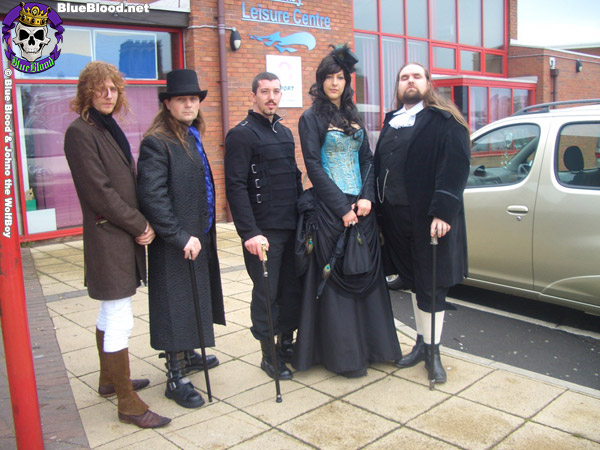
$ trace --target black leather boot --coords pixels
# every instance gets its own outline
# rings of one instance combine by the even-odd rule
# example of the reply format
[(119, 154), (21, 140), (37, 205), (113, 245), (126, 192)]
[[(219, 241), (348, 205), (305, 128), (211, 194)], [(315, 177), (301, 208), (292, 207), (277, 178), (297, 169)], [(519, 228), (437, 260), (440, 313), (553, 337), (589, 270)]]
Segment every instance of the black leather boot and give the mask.
[(201, 395), (195, 390), (193, 385), (188, 378), (184, 377), (185, 364), (183, 352), (166, 352), (166, 357), (167, 361), (165, 365), (167, 369), (167, 386), (165, 392), (166, 397), (173, 400), (179, 405), (186, 408), (197, 408), (203, 405), (205, 402)]
[(427, 358), (425, 361), (425, 368), (429, 371), (429, 352), (433, 351), (434, 355), (433, 366), (433, 372), (435, 383), (441, 384), (447, 382), (447, 376), (443, 366), (441, 360), (439, 349), (439, 344), (435, 345), (425, 345)]
[(417, 335), (416, 343), (409, 354), (405, 355), (400, 361), (396, 361), (395, 365), (400, 368), (408, 368), (413, 366), (425, 360), (426, 356), (426, 350), (424, 342), (422, 335)]
[(277, 343), (278, 358), (282, 360), (285, 363), (291, 363), (293, 355), (294, 346), (293, 341), (293, 332), (289, 333), (284, 333), (278, 336), (278, 345)]
[[(271, 346), (269, 340), (261, 340), (262, 359), (261, 364), (261, 369), (266, 372), (268, 376), (274, 379), (275, 378), (274, 367), (272, 359)], [(277, 358), (277, 366), (279, 378), (281, 380), (291, 380), (293, 377), (292, 373), (280, 358)]]
[[(203, 360), (201, 354), (197, 353), (193, 349), (184, 351), (185, 373), (188, 374), (204, 370)], [(209, 370), (219, 365), (219, 361), (215, 355), (206, 355), (207, 365)]]

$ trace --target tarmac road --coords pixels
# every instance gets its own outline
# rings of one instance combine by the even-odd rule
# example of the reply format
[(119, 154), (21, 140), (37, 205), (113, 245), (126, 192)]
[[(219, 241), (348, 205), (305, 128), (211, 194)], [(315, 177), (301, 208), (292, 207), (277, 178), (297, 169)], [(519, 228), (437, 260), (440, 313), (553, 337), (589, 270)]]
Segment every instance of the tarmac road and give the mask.
[[(448, 300), (457, 307), (457, 311), (447, 311), (441, 345), (454, 349), (595, 389), (600, 389), (600, 317), (588, 315), (578, 311), (514, 296), (506, 295), (461, 285), (451, 289)], [(409, 293), (402, 291), (390, 291), (394, 317), (414, 329), (414, 317)]]

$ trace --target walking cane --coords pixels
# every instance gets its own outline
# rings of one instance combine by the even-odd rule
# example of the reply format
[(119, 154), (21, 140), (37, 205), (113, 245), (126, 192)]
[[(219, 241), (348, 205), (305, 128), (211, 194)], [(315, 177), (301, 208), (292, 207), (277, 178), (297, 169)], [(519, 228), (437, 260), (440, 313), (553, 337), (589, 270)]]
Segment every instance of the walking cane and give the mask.
[(189, 263), (189, 267), (191, 279), (194, 303), (196, 318), (200, 341), (201, 352), (204, 370), (207, 391), (209, 402), (212, 402), (212, 396), (209, 377), (209, 373), (206, 355), (206, 350), (204, 340), (202, 320), (198, 295), (196, 274), (194, 267), (194, 262), (190, 255)]
[(280, 388), (279, 377), (278, 364), (275, 346), (274, 330), (271, 309), (270, 290), (268, 280), (268, 278), (266, 244), (264, 241), (261, 245), (262, 249), (262, 256), (263, 274), (265, 293), (265, 297), (267, 313), (267, 317), (269, 330), (269, 337), (271, 348), (271, 355), (274, 371), (274, 377), (276, 389), (276, 402), (281, 403), (282, 399)]
[(433, 267), (432, 272), (432, 304), (431, 325), (431, 329), (429, 363), (429, 375), (430, 383), (429, 387), (432, 391), (434, 388), (435, 383), (434, 366), (434, 355), (435, 333), (436, 302), (436, 267), (438, 238), (436, 229), (432, 238), (431, 237), (432, 253), (432, 263)]

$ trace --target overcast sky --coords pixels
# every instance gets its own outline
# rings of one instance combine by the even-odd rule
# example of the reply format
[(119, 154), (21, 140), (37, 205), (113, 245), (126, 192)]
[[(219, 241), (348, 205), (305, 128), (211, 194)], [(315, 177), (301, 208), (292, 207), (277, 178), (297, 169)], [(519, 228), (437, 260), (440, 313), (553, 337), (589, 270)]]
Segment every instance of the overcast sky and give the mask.
[(600, 0), (518, 0), (518, 43), (541, 46), (580, 44), (600, 44)]

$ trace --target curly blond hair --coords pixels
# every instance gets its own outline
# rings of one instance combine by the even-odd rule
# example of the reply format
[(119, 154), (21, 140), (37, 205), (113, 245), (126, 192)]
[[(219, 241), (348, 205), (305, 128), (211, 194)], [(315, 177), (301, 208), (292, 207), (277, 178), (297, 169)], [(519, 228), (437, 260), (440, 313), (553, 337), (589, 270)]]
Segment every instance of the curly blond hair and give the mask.
[(129, 111), (129, 107), (125, 93), (125, 81), (123, 76), (114, 65), (100, 61), (94, 61), (87, 64), (80, 74), (79, 77), (76, 96), (70, 103), (71, 109), (80, 115), (85, 121), (89, 121), (89, 110), (93, 105), (93, 99), (102, 89), (107, 78), (111, 79), (118, 91), (118, 98), (113, 113), (124, 114)]

